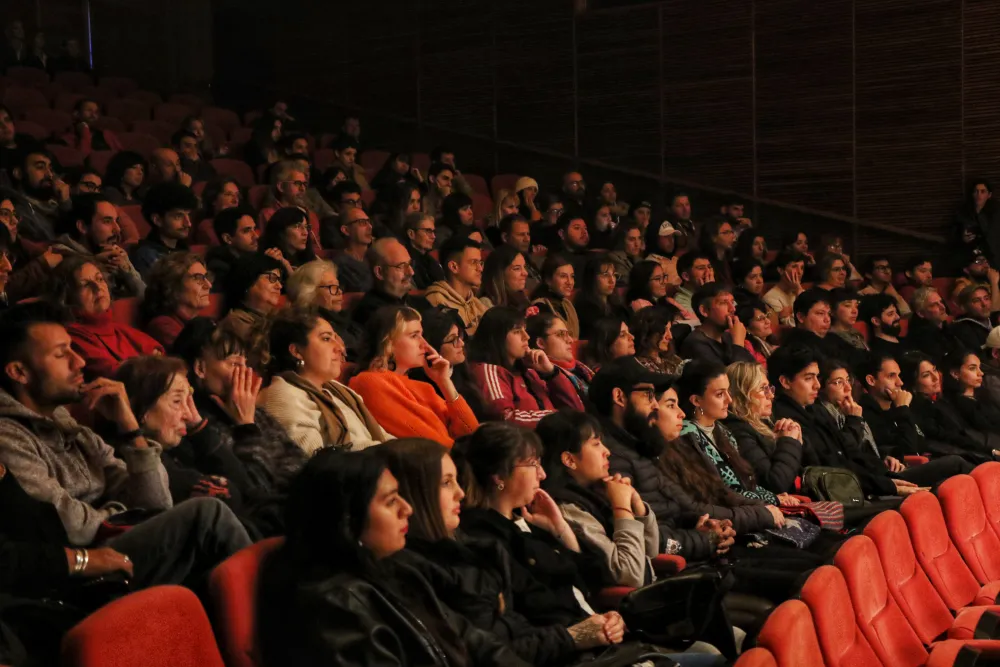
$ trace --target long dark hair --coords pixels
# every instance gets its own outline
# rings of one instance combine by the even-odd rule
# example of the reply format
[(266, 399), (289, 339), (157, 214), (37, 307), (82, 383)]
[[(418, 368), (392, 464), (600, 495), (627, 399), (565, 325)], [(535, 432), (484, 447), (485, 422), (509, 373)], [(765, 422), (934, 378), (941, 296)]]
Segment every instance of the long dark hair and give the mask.
[(470, 507), (487, 508), (496, 487), (495, 477), (502, 479), (510, 477), (518, 460), (543, 456), (542, 439), (534, 432), (503, 421), (484, 423), (473, 433), (456, 440), (451, 453), (458, 469), (460, 482), (466, 494), (465, 504)]
[(207, 183), (202, 193), (203, 211), (204, 218), (209, 219), (213, 218), (220, 212), (215, 210), (215, 200), (228, 184), (232, 184), (236, 185), (240, 193), (240, 199), (239, 206), (244, 207), (249, 207), (250, 205), (246, 197), (246, 193), (237, 179), (229, 176), (224, 176)]
[(283, 284), (287, 277), (284, 265), (279, 261), (269, 256), (262, 254), (244, 256), (227, 275), (223, 286), (224, 306), (224, 313), (243, 307), (246, 296), (257, 280), (263, 275), (278, 270)]
[(476, 335), (470, 340), (468, 348), (469, 361), (496, 365), (510, 369), (506, 361), (506, 345), (507, 335), (514, 329), (520, 326), (525, 326), (525, 318), (516, 308), (505, 306), (498, 306), (487, 310), (482, 317)]
[(636, 357), (649, 357), (654, 350), (659, 355), (658, 345), (665, 334), (667, 328), (672, 326), (673, 321), (678, 312), (675, 307), (669, 305), (665, 306), (656, 306), (638, 311), (632, 319), (630, 331), (635, 338)]
[(615, 265), (612, 259), (606, 254), (599, 254), (587, 260), (582, 281), (577, 280), (579, 290), (575, 298), (581, 304), (593, 304), (601, 308), (605, 315), (611, 315), (614, 309), (621, 307), (621, 301), (615, 290), (608, 298), (606, 303), (602, 302), (596, 292), (596, 286), (598, 278), (604, 268), (609, 266), (614, 270)]
[(296, 207), (284, 207), (276, 211), (267, 222), (263, 233), (259, 241), (258, 253), (263, 254), (272, 248), (278, 248), (291, 265), (298, 267), (317, 258), (313, 244), (313, 238), (311, 233), (307, 234), (307, 243), (304, 250), (293, 252), (288, 246), (284, 237), (287, 229), (301, 223), (309, 224), (309, 217), (305, 212)]
[(505, 279), (505, 271), (519, 256), (523, 257), (526, 265), (530, 260), (527, 256), (512, 246), (503, 245), (491, 252), (485, 263), (482, 278), (482, 293), (491, 300), (494, 306), (515, 306), (519, 308), (527, 307), (528, 301), (527, 296), (521, 292), (512, 292), (507, 289)]
[[(766, 237), (761, 233), (753, 229), (746, 229), (738, 238), (734, 248), (733, 257), (734, 261), (756, 259), (753, 255), (753, 247), (754, 241), (758, 238), (764, 238), (766, 248)], [(765, 257), (755, 261), (763, 262), (766, 258), (766, 252)]]
[(126, 170), (136, 165), (140, 165), (143, 167), (144, 175), (148, 173), (148, 164), (145, 158), (138, 153), (131, 151), (120, 151), (111, 158), (106, 168), (103, 182), (106, 186), (113, 187), (120, 190), (125, 194), (121, 184)]
[(546, 488), (565, 485), (574, 482), (561, 458), (564, 451), (576, 455), (580, 454), (584, 442), (592, 437), (602, 438), (602, 432), (599, 421), (590, 414), (567, 409), (562, 409), (545, 417), (537, 424), (535, 432), (545, 445), (542, 460), (546, 476), (543, 484)]
[(582, 355), (584, 363), (592, 368), (596, 368), (615, 360), (610, 349), (621, 334), (621, 325), (625, 322), (617, 317), (607, 317), (597, 320), (593, 325), (590, 336)]
[(658, 301), (652, 296), (649, 284), (650, 280), (656, 269), (661, 266), (656, 260), (642, 260), (634, 264), (628, 279), (628, 289), (624, 301), (629, 304), (638, 299), (645, 299), (655, 304)]
[(959, 380), (952, 375), (953, 372), (959, 372), (968, 357), (973, 356), (980, 357), (976, 352), (960, 345), (958, 348), (951, 351), (944, 355), (941, 364), (941, 379), (943, 392), (950, 398), (963, 395), (965, 389)]
[(409, 521), (409, 532), (414, 537), (430, 541), (437, 541), (451, 538), (444, 523), (439, 500), (442, 472), (442, 459), (449, 452), (442, 444), (423, 438), (403, 438), (390, 441), (375, 449), (383, 456), (387, 466), (398, 481), (400, 494), (414, 509)]

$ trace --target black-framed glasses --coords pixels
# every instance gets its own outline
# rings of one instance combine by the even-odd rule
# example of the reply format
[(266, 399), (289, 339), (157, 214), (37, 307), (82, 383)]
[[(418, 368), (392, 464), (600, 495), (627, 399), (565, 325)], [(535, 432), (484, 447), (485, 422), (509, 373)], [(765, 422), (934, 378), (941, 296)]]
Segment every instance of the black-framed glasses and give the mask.
[(422, 228), (418, 228), (414, 231), (421, 232), (423, 232), (430, 236), (436, 236), (436, 229), (434, 228), (426, 228), (420, 227)]
[(99, 192), (102, 188), (102, 184), (89, 181), (80, 181), (77, 186), (79, 190), (86, 192), (93, 193)]
[(465, 341), (465, 336), (464, 332), (460, 332), (454, 335), (449, 336), (442, 340), (442, 346), (447, 345), (452, 346), (456, 346), (460, 343)]
[(281, 274), (278, 272), (268, 272), (261, 275), (267, 278), (270, 284), (275, 284), (281, 282)]
[(214, 282), (215, 278), (214, 274), (211, 272), (207, 272), (203, 273), (196, 273), (188, 274), (188, 277), (198, 283), (211, 285)]
[(316, 289), (328, 291), (331, 296), (337, 296), (343, 294), (343, 291), (339, 284), (329, 284), (327, 285), (318, 285)]
[(393, 269), (401, 271), (405, 271), (408, 268), (412, 269), (412, 264), (410, 260), (405, 262), (401, 262), (397, 264), (393, 265), (386, 265), (386, 269)]
[(655, 402), (656, 398), (655, 391), (649, 388), (632, 388), (629, 393), (634, 394), (641, 394), (647, 401), (651, 402)]
[(297, 188), (306, 189), (308, 185), (307, 181), (295, 180), (284, 181), (291, 184)]

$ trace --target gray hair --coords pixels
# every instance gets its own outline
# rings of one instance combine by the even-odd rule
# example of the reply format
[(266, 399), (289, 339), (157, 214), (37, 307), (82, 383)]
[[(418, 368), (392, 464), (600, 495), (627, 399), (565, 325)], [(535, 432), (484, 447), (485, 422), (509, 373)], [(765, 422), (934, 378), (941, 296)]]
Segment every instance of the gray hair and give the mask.
[(921, 287), (914, 292), (911, 298), (911, 308), (915, 313), (923, 310), (926, 308), (929, 298), (932, 293), (938, 293), (938, 290), (932, 286), (925, 287)]
[(308, 307), (313, 305), (317, 288), (320, 282), (320, 276), (325, 272), (330, 271), (337, 275), (337, 267), (333, 262), (323, 259), (316, 259), (301, 266), (292, 273), (285, 285), (290, 303), (298, 307)]

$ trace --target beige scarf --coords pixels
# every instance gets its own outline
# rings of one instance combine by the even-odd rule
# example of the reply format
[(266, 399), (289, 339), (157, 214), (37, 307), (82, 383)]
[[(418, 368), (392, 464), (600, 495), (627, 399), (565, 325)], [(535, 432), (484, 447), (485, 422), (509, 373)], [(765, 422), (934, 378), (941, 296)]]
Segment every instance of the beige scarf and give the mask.
[(348, 441), (349, 433), (347, 423), (339, 407), (325, 392), (329, 392), (341, 402), (351, 408), (365, 424), (373, 439), (379, 442), (385, 442), (389, 437), (370, 413), (367, 408), (352, 391), (336, 383), (328, 382), (324, 384), (322, 391), (293, 371), (285, 371), (278, 374), (286, 382), (306, 392), (314, 402), (321, 414), (320, 424), (324, 445), (350, 450), (352, 443)]

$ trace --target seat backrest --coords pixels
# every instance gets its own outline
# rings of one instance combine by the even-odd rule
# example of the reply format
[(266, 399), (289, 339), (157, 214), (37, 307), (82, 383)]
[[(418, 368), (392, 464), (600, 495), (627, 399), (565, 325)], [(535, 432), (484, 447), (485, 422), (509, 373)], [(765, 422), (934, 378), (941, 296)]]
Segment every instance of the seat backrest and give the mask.
[(871, 539), (863, 535), (856, 535), (845, 542), (839, 549), (834, 559), (834, 563), (844, 576), (854, 609), (857, 622), (873, 650), (883, 663), (905, 667), (918, 667), (926, 662), (928, 654), (919, 638), (889, 592), (877, 549)]
[(107, 151), (93, 151), (87, 156), (86, 161), (89, 166), (99, 172), (102, 176), (106, 173), (108, 164), (115, 153), (109, 150)]
[(122, 95), (138, 89), (138, 85), (133, 79), (126, 77), (107, 76), (99, 78), (99, 86), (115, 92), (117, 95)]
[(144, 101), (128, 98), (112, 100), (107, 107), (107, 114), (126, 122), (145, 121), (150, 119), (150, 105)]
[(325, 148), (316, 150), (313, 157), (313, 163), (316, 173), (324, 173), (332, 164), (336, 159), (334, 152), (332, 149)]
[(56, 95), (53, 105), (54, 109), (66, 112), (71, 112), (77, 101), (84, 98), (82, 94), (74, 92), (61, 92)]
[(151, 230), (151, 227), (142, 214), (142, 209), (141, 205), (130, 205), (121, 207), (132, 221), (136, 228), (139, 235), (140, 239), (145, 238)]
[(976, 480), (984, 506), (987, 517), (996, 534), (1000, 537), (1000, 462), (992, 461), (978, 465), (970, 475)]
[(749, 650), (743, 653), (735, 664), (735, 667), (779, 667), (773, 655), (765, 649), (757, 647)]
[(813, 571), (801, 589), (800, 596), (811, 612), (825, 663), (827, 667), (882, 667), (882, 664), (858, 626), (846, 582), (840, 570), (833, 566), (825, 565)]
[(958, 552), (948, 533), (938, 499), (929, 492), (921, 492), (908, 497), (902, 504), (899, 510), (905, 521), (920, 566), (950, 609), (957, 609), (973, 604), (981, 586)]
[(63, 168), (74, 168), (83, 166), (85, 157), (82, 152), (74, 148), (57, 144), (47, 144), (46, 148), (53, 156), (58, 163)]
[[(749, 662), (748, 665), (767, 664), (775, 664), (779, 667), (794, 667), (798, 665), (823, 666), (824, 661), (812, 615), (807, 605), (800, 600), (788, 600), (777, 607), (768, 617), (757, 638), (757, 645), (765, 649), (772, 655), (775, 662)], [(736, 665), (743, 665), (742, 658)]]
[(71, 91), (77, 91), (93, 84), (92, 76), (88, 73), (80, 72), (62, 72), (56, 74), (54, 78), (55, 82), (60, 84), (65, 89)]
[(956, 475), (947, 480), (938, 487), (937, 494), (948, 530), (953, 542), (972, 572), (981, 583), (1000, 579), (1000, 541), (988, 521), (984, 505), (975, 479), (968, 475)]
[(225, 667), (205, 611), (195, 594), (181, 586), (156, 586), (123, 597), (97, 610), (70, 630), (63, 639), (61, 664), (65, 667)]
[(119, 135), (119, 140), (124, 148), (138, 153), (148, 159), (156, 149), (162, 147), (163, 143), (154, 136), (143, 132), (127, 132)]
[(236, 179), (239, 183), (241, 187), (249, 188), (255, 184), (253, 172), (247, 163), (240, 160), (229, 158), (217, 158), (210, 161), (210, 163), (215, 169), (220, 176), (230, 176)]
[(45, 127), (53, 134), (61, 134), (67, 131), (73, 122), (72, 116), (66, 112), (52, 109), (38, 108), (29, 111), (30, 115), (29, 120)]
[(224, 295), (220, 293), (211, 293), (209, 297), (209, 305), (200, 311), (198, 315), (208, 317), (214, 320), (219, 320), (222, 313)]
[(228, 667), (256, 667), (260, 661), (256, 658), (255, 641), (255, 619), (257, 583), (261, 564), (266, 556), (271, 553), (283, 543), (283, 538), (271, 538), (257, 543), (234, 554), (216, 567), (210, 576), (209, 587), (221, 646)]
[(175, 128), (169, 124), (161, 121), (137, 120), (132, 123), (132, 132), (138, 132), (145, 133), (156, 138), (163, 146), (169, 145), (170, 141), (175, 130)]
[(491, 187), (493, 198), (496, 199), (500, 190), (506, 190), (513, 191), (519, 176), (516, 174), (504, 173), (506, 174), (496, 174), (491, 180)]
[(30, 136), (39, 141), (43, 141), (47, 139), (51, 133), (49, 129), (42, 125), (28, 120), (21, 120), (16, 122), (16, 131)]
[(360, 158), (360, 163), (363, 168), (379, 170), (384, 164), (389, 157), (389, 153), (382, 150), (370, 149), (366, 149), (362, 154)]
[(202, 117), (206, 123), (211, 123), (221, 128), (228, 134), (234, 129), (240, 126), (240, 121), (238, 115), (231, 110), (213, 106), (203, 107), (201, 113)]
[(870, 538), (877, 549), (888, 588), (898, 606), (922, 642), (928, 645), (949, 629), (953, 621), (953, 616), (944, 600), (932, 584), (918, 563), (904, 519), (898, 512), (892, 510), (882, 512), (870, 521), (864, 530), (864, 535)]
[(183, 104), (163, 103), (155, 106), (153, 110), (153, 116), (155, 120), (166, 122), (171, 124), (177, 126), (188, 116), (194, 114), (194, 109), (190, 106)]

